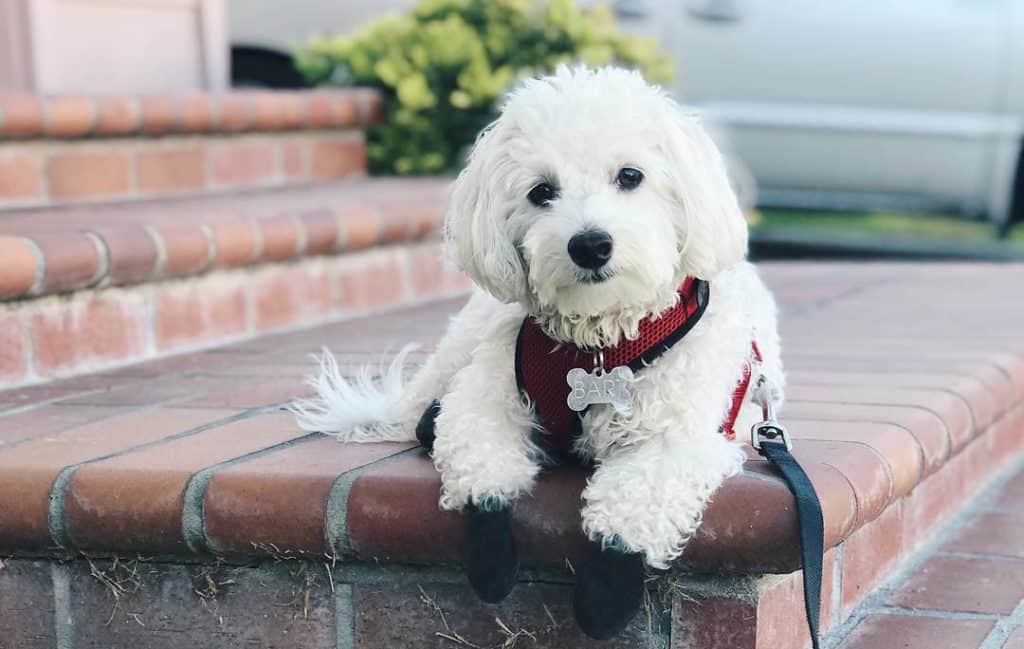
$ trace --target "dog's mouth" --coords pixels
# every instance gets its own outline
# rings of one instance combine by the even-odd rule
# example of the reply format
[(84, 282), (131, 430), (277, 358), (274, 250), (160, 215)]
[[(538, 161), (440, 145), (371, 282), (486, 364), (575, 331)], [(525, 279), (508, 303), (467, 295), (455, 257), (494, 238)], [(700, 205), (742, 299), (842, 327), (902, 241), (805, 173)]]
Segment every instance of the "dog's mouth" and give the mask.
[(581, 270), (576, 272), (576, 279), (578, 283), (585, 284), (599, 284), (611, 279), (614, 275), (614, 273), (607, 271), (585, 271)]

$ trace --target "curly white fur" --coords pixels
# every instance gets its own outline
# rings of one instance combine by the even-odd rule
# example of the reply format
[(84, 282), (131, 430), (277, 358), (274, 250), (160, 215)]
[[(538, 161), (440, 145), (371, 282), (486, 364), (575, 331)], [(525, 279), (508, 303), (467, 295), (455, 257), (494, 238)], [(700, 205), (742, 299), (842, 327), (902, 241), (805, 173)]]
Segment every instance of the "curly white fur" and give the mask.
[[(591, 539), (644, 554), (651, 567), (665, 567), (678, 555), (699, 524), (705, 506), (723, 480), (740, 469), (744, 455), (740, 445), (728, 442), (717, 432), (755, 335), (764, 358), (763, 369), (780, 389), (783, 381), (774, 300), (745, 258), (747, 226), (729, 183), (722, 157), (697, 120), (637, 74), (617, 69), (561, 68), (550, 77), (528, 81), (510, 94), (501, 116), (480, 135), (466, 168), (454, 183), (444, 230), (451, 257), (480, 287), (453, 321), (437, 349), (408, 386), (401, 386), (399, 361), (373, 389), (367, 373), (354, 383), (344, 381), (329, 358), (323, 361), (317, 400), (296, 406), (303, 427), (337, 433), (347, 440), (410, 439), (417, 420), (431, 400), (441, 398), (442, 408), (436, 423), (434, 462), (442, 476), (441, 508), (455, 510), (471, 502), (484, 507), (506, 505), (530, 490), (545, 460), (532, 441), (536, 423), (531, 405), (519, 395), (512, 366), (517, 332), (524, 316), (534, 316), (552, 337), (586, 347), (608, 346), (636, 335), (640, 321), (673, 305), (677, 287), (687, 275), (709, 280), (712, 298), (703, 318), (685, 338), (637, 376), (628, 413), (618, 413), (608, 406), (593, 406), (586, 415), (576, 451), (597, 466), (584, 492), (583, 528)], [(567, 241), (588, 228), (605, 230), (615, 243), (604, 281), (594, 283), (568, 257)], [(554, 184), (559, 194), (548, 206), (536, 207), (525, 197), (540, 181)], [(644, 172), (638, 188), (625, 192), (614, 183), (618, 170), (628, 165)], [(736, 427), (741, 433), (757, 420), (757, 407), (746, 404)]]

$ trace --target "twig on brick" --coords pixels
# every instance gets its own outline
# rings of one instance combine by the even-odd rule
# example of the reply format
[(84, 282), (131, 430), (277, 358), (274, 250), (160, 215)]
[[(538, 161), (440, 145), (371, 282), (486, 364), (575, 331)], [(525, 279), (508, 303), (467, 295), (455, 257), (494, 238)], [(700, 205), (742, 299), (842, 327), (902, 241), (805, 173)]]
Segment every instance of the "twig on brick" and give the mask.
[(328, 563), (324, 563), (324, 568), (328, 578), (329, 586), (331, 594), (335, 593), (335, 585), (333, 579), (332, 569), (332, 565)]
[(136, 592), (142, 587), (142, 581), (139, 575), (139, 567), (140, 559), (125, 561), (115, 555), (111, 561), (110, 566), (104, 570), (99, 567), (90, 557), (85, 557), (90, 569), (91, 576), (101, 583), (114, 599), (114, 605), (105, 626), (109, 626), (114, 619), (119, 608), (122, 597)]
[(436, 636), (447, 640), (463, 647), (468, 647), (472, 649), (483, 649), (480, 646), (467, 640), (451, 628), (443, 611), (436, 601), (427, 594), (422, 586), (418, 586), (421, 596), (421, 602), (436, 612), (437, 612), (445, 629), (445, 632), (435, 632)]
[(537, 638), (535, 634), (521, 628), (514, 633), (499, 617), (495, 617), (495, 621), (498, 626), (501, 633), (505, 635), (505, 640), (501, 645), (501, 649), (515, 649), (519, 639), (524, 636), (532, 639), (536, 644)]
[(552, 613), (546, 604), (542, 603), (542, 606), (551, 623), (553, 629), (557, 629), (560, 625), (555, 619)]

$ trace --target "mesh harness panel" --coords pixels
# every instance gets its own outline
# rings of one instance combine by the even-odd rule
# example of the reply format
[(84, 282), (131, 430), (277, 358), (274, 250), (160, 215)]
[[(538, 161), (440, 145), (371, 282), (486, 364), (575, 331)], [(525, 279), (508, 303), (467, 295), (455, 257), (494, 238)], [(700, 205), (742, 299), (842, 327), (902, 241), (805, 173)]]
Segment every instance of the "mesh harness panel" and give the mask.
[[(581, 368), (589, 372), (594, 368), (597, 350), (580, 348), (570, 343), (560, 343), (550, 338), (531, 316), (523, 321), (518, 337), (515, 358), (516, 379), (520, 390), (534, 405), (536, 414), (544, 432), (542, 439), (552, 453), (564, 459), (570, 457), (573, 443), (580, 432), (581, 414), (571, 410), (566, 401), (569, 390), (565, 377), (571, 369)], [(642, 321), (639, 327), (639, 334), (634, 340), (623, 340), (617, 345), (603, 349), (605, 369), (626, 365), (636, 372), (652, 362), (689, 332), (698, 322), (706, 309), (710, 295), (708, 281), (688, 277), (679, 290), (679, 299), (676, 305), (659, 315)], [(746, 373), (749, 383), (749, 368)]]

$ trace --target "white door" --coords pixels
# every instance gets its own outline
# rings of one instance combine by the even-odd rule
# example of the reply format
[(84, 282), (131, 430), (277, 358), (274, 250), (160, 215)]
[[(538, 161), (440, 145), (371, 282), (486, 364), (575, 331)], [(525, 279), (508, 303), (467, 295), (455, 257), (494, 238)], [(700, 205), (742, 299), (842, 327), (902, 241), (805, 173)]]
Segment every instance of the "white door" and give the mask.
[(676, 58), (678, 95), (726, 128), (728, 147), (758, 179), (761, 203), (823, 207), (905, 206), (981, 213), (987, 209), (995, 142), (1006, 127), (999, 115), (1009, 68), (1009, 0), (665, 0), (646, 3), (632, 1), (633, 19), (659, 26), (660, 37)]

